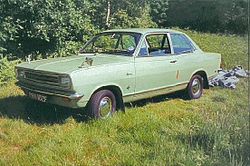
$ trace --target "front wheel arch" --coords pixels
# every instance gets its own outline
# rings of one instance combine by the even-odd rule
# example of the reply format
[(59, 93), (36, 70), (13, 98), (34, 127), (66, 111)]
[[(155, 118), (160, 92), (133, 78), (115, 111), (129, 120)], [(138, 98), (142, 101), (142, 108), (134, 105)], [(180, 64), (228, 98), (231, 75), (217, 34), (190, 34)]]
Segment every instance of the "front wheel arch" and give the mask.
[(97, 92), (101, 90), (109, 90), (115, 95), (116, 101), (116, 109), (119, 110), (125, 111), (125, 108), (122, 96), (122, 92), (120, 88), (118, 86), (112, 85), (107, 85), (109, 86), (104, 86), (97, 89), (93, 92), (91, 96)]

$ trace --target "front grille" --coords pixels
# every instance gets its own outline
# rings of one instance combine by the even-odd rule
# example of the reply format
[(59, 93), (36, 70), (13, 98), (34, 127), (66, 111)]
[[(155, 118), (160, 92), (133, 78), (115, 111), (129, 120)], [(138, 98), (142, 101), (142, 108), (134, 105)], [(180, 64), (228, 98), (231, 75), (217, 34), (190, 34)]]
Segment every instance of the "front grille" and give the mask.
[(45, 72), (29, 71), (25, 71), (25, 79), (29, 81), (35, 82), (43, 84), (56, 86), (60, 86), (59, 79), (59, 75)]
[(40, 85), (35, 85), (32, 83), (23, 82), (19, 81), (20, 82), (16, 82), (16, 85), (20, 86), (24, 90), (28, 90), (36, 92), (39, 91), (39, 92), (47, 94), (47, 92), (49, 93), (62, 95), (69, 96), (71, 95), (69, 94), (73, 94), (77, 92), (74, 91), (69, 89), (65, 89), (53, 87), (51, 87)]

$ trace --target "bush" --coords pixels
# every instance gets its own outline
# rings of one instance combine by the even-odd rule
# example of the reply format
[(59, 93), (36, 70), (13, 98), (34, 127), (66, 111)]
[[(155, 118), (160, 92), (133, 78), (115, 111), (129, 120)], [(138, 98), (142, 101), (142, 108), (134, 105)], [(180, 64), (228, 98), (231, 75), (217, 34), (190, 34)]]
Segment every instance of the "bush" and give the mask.
[(219, 33), (217, 32), (239, 34), (243, 35), (247, 33), (247, 14), (248, 16), (247, 7), (247, 0), (183, 0), (179, 1), (169, 0), (155, 0), (150, 2), (151, 11), (150, 12), (154, 22), (156, 22), (158, 26), (165, 27), (177, 26), (181, 28), (189, 28), (197, 31), (204, 32)]
[(153, 22), (149, 14), (149, 8), (147, 7), (145, 7), (145, 9), (141, 11), (141, 15), (139, 17), (135, 17), (129, 16), (125, 10), (118, 10), (112, 17), (110, 23), (111, 21), (111, 29), (114, 28), (148, 28), (157, 27), (156, 23)]
[(0, 55), (0, 86), (2, 86), (6, 84), (10, 81), (16, 80), (15, 79), (15, 74), (14, 69), (15, 65), (19, 62), (19, 60), (13, 61), (8, 61), (7, 57), (3, 57), (3, 55)]
[(56, 52), (60, 57), (62, 51), (60, 51), (69, 41), (74, 42), (84, 42), (85, 40), (84, 36), (88, 36), (93, 33), (95, 28), (93, 26), (90, 22), (90, 17), (86, 14), (89, 7), (89, 3), (85, 1), (73, 0), (63, 0), (57, 1), (43, 0), (39, 1), (33, 0), (11, 0), (13, 1), (0, 0), (1, 4), (0, 11), (0, 47), (4, 48), (1, 52), (5, 55), (9, 55), (10, 59), (23, 58), (30, 54), (48, 54)]

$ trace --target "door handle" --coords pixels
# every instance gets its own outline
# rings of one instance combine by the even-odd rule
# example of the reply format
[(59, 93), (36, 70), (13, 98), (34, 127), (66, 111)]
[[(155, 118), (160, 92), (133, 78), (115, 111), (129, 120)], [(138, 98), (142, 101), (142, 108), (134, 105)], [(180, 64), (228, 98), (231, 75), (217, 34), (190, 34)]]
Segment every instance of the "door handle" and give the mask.
[(130, 76), (128, 75), (133, 75), (132, 72), (129, 72), (125, 75)]
[(178, 60), (174, 60), (170, 61), (170, 63), (176, 63), (177, 61)]

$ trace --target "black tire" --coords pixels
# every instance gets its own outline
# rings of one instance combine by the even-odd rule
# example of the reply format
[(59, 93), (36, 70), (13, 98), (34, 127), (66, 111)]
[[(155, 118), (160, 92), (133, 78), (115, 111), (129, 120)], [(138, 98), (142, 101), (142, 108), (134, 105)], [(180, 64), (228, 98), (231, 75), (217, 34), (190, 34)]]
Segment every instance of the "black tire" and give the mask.
[(187, 97), (190, 99), (197, 99), (201, 97), (203, 89), (203, 80), (201, 76), (199, 75), (193, 75), (187, 87)]
[[(109, 90), (101, 90), (96, 92), (95, 92), (92, 96), (89, 102), (89, 104), (88, 108), (90, 112), (91, 116), (92, 117), (96, 119), (105, 119), (112, 115), (115, 112), (116, 108), (116, 102), (115, 95)], [(101, 102), (103, 103), (102, 105), (101, 107)]]

